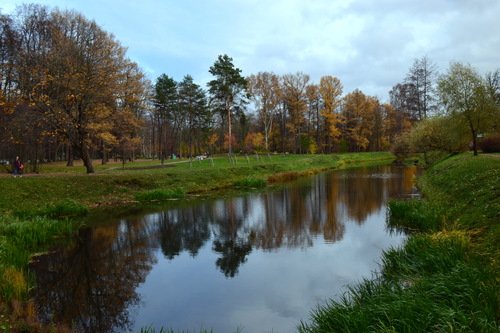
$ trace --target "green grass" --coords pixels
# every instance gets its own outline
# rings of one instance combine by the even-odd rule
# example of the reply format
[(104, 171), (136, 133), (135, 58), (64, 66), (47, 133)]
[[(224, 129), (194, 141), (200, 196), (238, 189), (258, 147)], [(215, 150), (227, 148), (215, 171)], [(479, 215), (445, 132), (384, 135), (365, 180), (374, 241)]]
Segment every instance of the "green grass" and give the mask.
[(0, 176), (0, 214), (21, 212), (25, 215), (39, 215), (41, 207), (53, 205), (68, 199), (92, 209), (99, 206), (122, 205), (137, 200), (136, 195), (141, 193), (170, 190), (181, 188), (187, 194), (210, 194), (240, 186), (237, 182), (243, 179), (266, 179), (271, 175), (295, 171), (299, 176), (327, 170), (369, 165), (390, 163), (395, 157), (389, 153), (351, 153), (349, 154), (321, 155), (273, 155), (257, 159), (238, 156), (233, 164), (227, 157), (219, 157), (191, 163), (184, 161), (169, 162), (162, 166), (159, 161), (143, 161), (128, 163), (124, 171), (120, 165), (110, 166), (100, 166), (94, 175), (86, 175), (83, 167), (73, 167), (64, 173), (60, 172), (60, 168), (68, 168), (59, 163), (54, 166), (44, 165), (40, 175), (29, 177), (15, 178), (7, 176)]
[(135, 197), (139, 201), (147, 202), (156, 201), (163, 201), (171, 199), (180, 199), (185, 197), (185, 191), (180, 188), (176, 188), (172, 189), (160, 189), (142, 192), (136, 193)]
[(31, 256), (36, 253), (46, 251), (50, 245), (54, 244), (57, 240), (62, 241), (71, 239), (71, 235), (75, 233), (78, 228), (78, 225), (68, 220), (55, 220), (43, 217), (39, 217), (27, 220), (14, 217), (0, 216), (0, 294), (4, 300), (9, 300), (13, 298), (22, 299), (26, 294), (29, 286), (27, 282), (26, 268)]
[(443, 208), (426, 200), (415, 199), (413, 200), (391, 200), (388, 204), (388, 219), (387, 223), (389, 227), (396, 229), (401, 229), (410, 233), (418, 231), (438, 231), (443, 227), (447, 219), (446, 215), (443, 211)]
[(233, 184), (234, 187), (246, 189), (261, 188), (265, 187), (267, 185), (266, 181), (261, 179), (249, 177), (235, 181)]
[(418, 182), (426, 198), (416, 201), (390, 202), (391, 217), (389, 224), (393, 227), (402, 227), (414, 231), (403, 248), (390, 250), (384, 253), (381, 270), (374, 278), (352, 287), (341, 299), (320, 307), (313, 312), (310, 323), (302, 323), (298, 332), (499, 332), (498, 319), (500, 315), (498, 277), (500, 272), (498, 262), (500, 233), (498, 227), (500, 208), (500, 159), (484, 156), (474, 157), (469, 154), (463, 154), (446, 159), (429, 169)]

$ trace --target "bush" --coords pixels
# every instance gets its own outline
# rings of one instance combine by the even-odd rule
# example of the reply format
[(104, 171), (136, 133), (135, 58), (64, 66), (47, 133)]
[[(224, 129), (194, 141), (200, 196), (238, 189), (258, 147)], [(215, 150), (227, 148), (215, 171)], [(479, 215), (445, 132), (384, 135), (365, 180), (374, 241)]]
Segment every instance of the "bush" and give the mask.
[(479, 146), (481, 150), (485, 153), (491, 153), (500, 152), (500, 134), (497, 134), (486, 137), (479, 141)]
[(409, 138), (407, 133), (404, 133), (396, 137), (390, 149), (392, 153), (396, 156), (399, 161), (401, 161), (406, 158), (409, 154), (411, 149), (410, 150)]

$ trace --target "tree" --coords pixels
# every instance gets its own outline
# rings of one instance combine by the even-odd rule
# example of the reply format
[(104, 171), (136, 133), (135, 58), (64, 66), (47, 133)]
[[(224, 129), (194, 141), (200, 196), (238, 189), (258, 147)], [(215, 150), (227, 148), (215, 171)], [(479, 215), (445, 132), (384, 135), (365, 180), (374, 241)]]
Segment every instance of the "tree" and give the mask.
[[(22, 101), (17, 106), (33, 116), (29, 119), (41, 119), (33, 125), (37, 130), (31, 137), (35, 147), (53, 135), (67, 143), (70, 152), (77, 154), (83, 161), (88, 173), (93, 173), (92, 150), (106, 140), (113, 142), (115, 114), (123, 110), (131, 110), (133, 100), (143, 94), (142, 75), (137, 67), (125, 58), (125, 49), (110, 35), (97, 26), (95, 22), (89, 21), (81, 15), (74, 12), (56, 10), (49, 13), (45, 7), (34, 5), (21, 7), (18, 14), (19, 21), (19, 46), (12, 64), (16, 71), (16, 88), (20, 93)], [(31, 144), (25, 141), (26, 146)]]
[(304, 114), (307, 109), (306, 94), (306, 88), (309, 81), (309, 75), (299, 72), (295, 74), (287, 74), (283, 76), (283, 99), (287, 107), (290, 119), (289, 123), (287, 125), (293, 135), (293, 147), (295, 152), (297, 152), (297, 146), (300, 147), (298, 140), (300, 139), (302, 126), (304, 122)]
[[(117, 99), (117, 110), (113, 112), (111, 133), (116, 137), (117, 144), (114, 148), (118, 151), (124, 163), (126, 159), (133, 160), (142, 140), (140, 134), (141, 130), (144, 126), (143, 117), (144, 110), (146, 109), (146, 100), (148, 96), (145, 88), (147, 84), (141, 71), (135, 63), (125, 60), (123, 67), (122, 77), (119, 88), (116, 93)], [(105, 155), (106, 151), (103, 146), (103, 161), (106, 161)]]
[[(495, 119), (500, 119), (500, 70), (497, 69), (496, 71), (488, 73), (486, 76), (486, 87), (488, 96), (491, 98), (492, 106), (494, 115), (490, 118)], [(495, 133), (500, 133), (500, 123), (497, 121), (492, 122), (491, 131)]]
[(257, 151), (261, 149), (264, 142), (264, 136), (259, 132), (257, 133), (253, 132), (249, 132), (246, 136), (244, 142), (244, 148), (245, 152), (250, 153), (254, 151)]
[(228, 153), (232, 155), (232, 121), (231, 116), (233, 112), (240, 108), (243, 108), (247, 101), (248, 96), (246, 90), (248, 85), (246, 80), (241, 74), (241, 70), (233, 66), (233, 59), (226, 55), (219, 55), (213, 66), (211, 66), (209, 72), (216, 78), (208, 83), (209, 91), (211, 95), (211, 102), (214, 108), (227, 115), (228, 131)]
[(427, 118), (432, 112), (436, 110), (435, 83), (435, 79), (437, 74), (436, 67), (426, 56), (415, 60), (406, 77), (405, 83), (410, 85), (412, 94), (411, 98), (416, 102), (416, 114), (419, 120)]
[(193, 78), (189, 75), (186, 75), (183, 80), (179, 83), (178, 88), (179, 106), (180, 110), (184, 115), (189, 148), (189, 155), (193, 157), (194, 151), (193, 146), (195, 139), (199, 147), (199, 141), (201, 141), (201, 132), (209, 128), (211, 117), (207, 104), (205, 92), (201, 87), (193, 82)]
[(366, 151), (369, 147), (371, 138), (375, 124), (375, 114), (378, 107), (379, 109), (379, 103), (377, 99), (373, 97), (367, 96), (361, 91), (357, 89), (344, 97), (343, 116), (345, 120), (344, 129), (344, 136), (349, 142), (351, 152), (352, 151)]
[(488, 129), (491, 124), (491, 120), (496, 110), (494, 98), (488, 90), (485, 82), (473, 67), (454, 62), (450, 67), (447, 74), (443, 75), (439, 80), (438, 84), (441, 101), (446, 108), (446, 112), (457, 120), (464, 121), (468, 128), (470, 133), (474, 155), (477, 155), (477, 140), (478, 134), (482, 133)]
[(329, 152), (332, 152), (334, 142), (341, 136), (339, 125), (341, 121), (340, 115), (336, 112), (341, 103), (342, 85), (339, 79), (333, 76), (323, 76), (320, 80), (320, 86), (319, 88), (323, 103), (323, 106), (321, 110), (321, 115), (324, 120), (326, 143)]
[(252, 75), (248, 78), (249, 92), (258, 112), (259, 118), (263, 125), (264, 131), (265, 150), (269, 150), (269, 137), (273, 127), (273, 122), (280, 102), (281, 92), (278, 76), (271, 72), (260, 72), (256, 75)]
[(415, 122), (419, 120), (418, 113), (418, 96), (416, 93), (414, 85), (406, 83), (399, 83), (392, 87), (389, 93), (390, 97), (390, 103), (398, 113), (404, 117), (412, 122)]
[[(165, 74), (161, 74), (157, 79), (155, 86), (155, 95), (154, 100), (156, 124), (157, 128), (158, 148), (158, 154), (163, 164), (163, 162), (167, 153), (166, 151), (168, 131), (174, 132), (174, 126), (170, 126), (174, 119), (178, 101), (177, 88), (177, 84), (175, 80)], [(173, 150), (172, 147), (170, 153)]]
[(391, 104), (384, 104), (382, 106), (384, 113), (383, 120), (384, 118), (384, 126), (383, 124), (384, 132), (384, 146), (389, 146), (394, 143), (401, 134), (411, 129), (412, 126), (410, 121), (406, 114), (397, 109)]
[(322, 131), (321, 124), (320, 110), (322, 101), (320, 92), (318, 84), (308, 84), (306, 87), (307, 112), (307, 116), (306, 131), (309, 137), (314, 137), (315, 139), (314, 145), (316, 149), (321, 146), (321, 141), (320, 132)]

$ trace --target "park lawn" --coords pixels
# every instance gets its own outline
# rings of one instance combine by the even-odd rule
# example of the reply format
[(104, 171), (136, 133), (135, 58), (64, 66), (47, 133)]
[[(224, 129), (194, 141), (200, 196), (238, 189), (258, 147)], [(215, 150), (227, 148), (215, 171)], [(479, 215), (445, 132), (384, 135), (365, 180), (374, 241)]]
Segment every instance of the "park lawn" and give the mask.
[(61, 162), (54, 165), (42, 165), (40, 174), (16, 178), (5, 176), (0, 177), (0, 214), (37, 215), (48, 206), (57, 204), (63, 201), (71, 200), (89, 208), (104, 206), (126, 204), (137, 201), (137, 195), (145, 192), (157, 190), (171, 190), (189, 195), (212, 194), (217, 191), (225, 191), (233, 188), (244, 179), (264, 180), (267, 184), (270, 176), (292, 174), (296, 176), (330, 170), (373, 164), (387, 164), (394, 160), (392, 153), (354, 153), (323, 155), (266, 155), (238, 156), (235, 163), (230, 163), (227, 157), (218, 157), (201, 161), (175, 160), (161, 165), (159, 161), (147, 161), (131, 162), (124, 165), (115, 164), (97, 169), (95, 174), (87, 175), (83, 166), (66, 167), (69, 171), (61, 173)]

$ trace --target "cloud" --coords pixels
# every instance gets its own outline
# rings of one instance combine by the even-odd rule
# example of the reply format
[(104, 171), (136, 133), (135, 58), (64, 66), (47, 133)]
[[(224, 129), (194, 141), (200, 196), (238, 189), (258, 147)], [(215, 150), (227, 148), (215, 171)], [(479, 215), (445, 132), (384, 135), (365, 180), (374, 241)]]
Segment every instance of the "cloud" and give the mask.
[[(369, 94), (387, 100), (387, 93), (393, 85), (403, 80), (414, 59), (426, 56), (444, 73), (452, 60), (469, 63), (483, 73), (499, 68), (497, 56), (500, 52), (500, 22), (497, 18), (500, 7), (498, 0), (429, 0), (411, 1), (389, 0), (372, 1), (352, 0), (339, 1), (263, 0), (158, 1), (149, 0), (137, 2), (82, 0), (34, 0), (52, 7), (75, 9), (96, 22), (128, 48), (128, 55), (142, 66), (153, 81), (163, 72), (179, 80), (188, 73), (203, 85), (211, 78), (207, 71), (219, 54), (228, 54), (246, 76), (261, 71), (273, 71), (279, 74), (302, 72), (309, 74), (312, 82), (318, 83), (322, 75), (335, 75), (341, 79), (346, 93), (358, 88)], [(8, 0), (2, 5), (4, 13), (11, 11), (23, 0)]]

